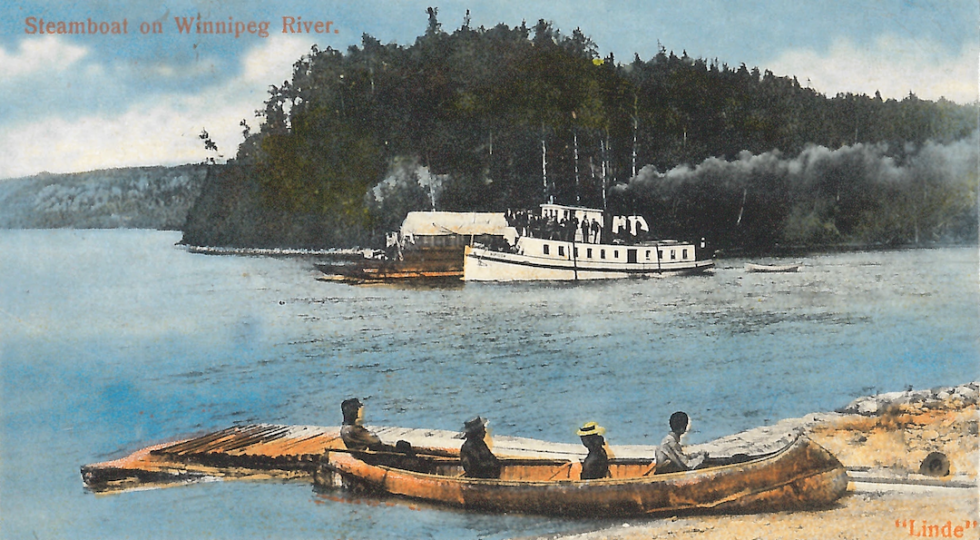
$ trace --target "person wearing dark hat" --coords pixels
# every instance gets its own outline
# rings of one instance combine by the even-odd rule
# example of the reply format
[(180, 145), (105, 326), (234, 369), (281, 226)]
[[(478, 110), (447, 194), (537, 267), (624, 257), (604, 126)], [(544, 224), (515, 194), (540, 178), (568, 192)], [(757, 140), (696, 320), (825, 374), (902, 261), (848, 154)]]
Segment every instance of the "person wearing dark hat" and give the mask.
[(488, 435), (486, 429), (488, 421), (478, 415), (475, 419), (465, 422), (463, 434), (465, 440), (460, 450), (460, 460), (466, 477), (475, 478), (499, 478), (501, 471), (500, 461), (492, 453), (487, 443)]
[(679, 411), (672, 414), (669, 420), (671, 432), (665, 437), (656, 451), (656, 465), (655, 474), (660, 474), (692, 470), (700, 466), (707, 457), (707, 453), (698, 453), (688, 456), (682, 451), (681, 438), (690, 428), (690, 419), (686, 413)]
[(340, 433), (342, 439), (349, 450), (368, 450), (379, 451), (385, 448), (379, 437), (362, 425), (363, 417), (363, 405), (356, 397), (342, 401), (341, 407), (343, 416), (343, 424)]
[(577, 432), (580, 437), (583, 444), (588, 450), (588, 454), (582, 464), (581, 480), (586, 480), (591, 479), (604, 478), (609, 476), (609, 464), (608, 457), (605, 447), (605, 441), (603, 435), (606, 430), (595, 422), (588, 422), (581, 427)]

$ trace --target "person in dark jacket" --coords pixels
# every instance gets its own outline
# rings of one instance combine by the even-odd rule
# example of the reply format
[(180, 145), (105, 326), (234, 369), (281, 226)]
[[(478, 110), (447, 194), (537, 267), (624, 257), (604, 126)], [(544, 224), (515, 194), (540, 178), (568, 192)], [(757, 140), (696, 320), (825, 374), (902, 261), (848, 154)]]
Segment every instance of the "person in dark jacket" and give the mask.
[(603, 435), (605, 430), (595, 422), (588, 422), (581, 427), (577, 432), (580, 437), (583, 444), (588, 450), (588, 454), (582, 465), (581, 479), (584, 480), (601, 478), (605, 478), (609, 476), (609, 464), (608, 455), (605, 448), (605, 441)]
[(349, 450), (367, 450), (380, 451), (386, 449), (378, 436), (362, 426), (364, 405), (356, 398), (352, 398), (343, 401), (341, 405), (343, 417), (343, 424), (340, 431), (342, 439)]
[[(347, 449), (358, 452), (358, 457), (368, 463), (375, 464), (382, 464), (419, 472), (428, 472), (427, 463), (418, 457), (410, 443), (400, 439), (394, 447), (383, 443), (379, 437), (362, 425), (364, 410), (363, 405), (356, 397), (342, 401), (341, 407), (344, 419), (340, 432), (341, 437)], [(367, 450), (369, 454), (360, 454)]]
[(486, 429), (488, 421), (478, 415), (475, 419), (465, 422), (463, 434), (465, 440), (460, 450), (460, 460), (466, 477), (475, 478), (499, 478), (501, 471), (500, 461), (492, 453), (487, 443), (488, 435)]

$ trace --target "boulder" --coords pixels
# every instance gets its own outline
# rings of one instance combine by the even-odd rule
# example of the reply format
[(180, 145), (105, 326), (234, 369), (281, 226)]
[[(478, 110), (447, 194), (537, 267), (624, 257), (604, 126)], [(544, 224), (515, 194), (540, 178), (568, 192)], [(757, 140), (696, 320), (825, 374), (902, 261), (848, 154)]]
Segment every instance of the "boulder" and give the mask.
[(954, 390), (954, 394), (964, 401), (964, 403), (971, 404), (975, 404), (980, 396), (980, 392), (974, 385), (965, 385), (958, 387)]

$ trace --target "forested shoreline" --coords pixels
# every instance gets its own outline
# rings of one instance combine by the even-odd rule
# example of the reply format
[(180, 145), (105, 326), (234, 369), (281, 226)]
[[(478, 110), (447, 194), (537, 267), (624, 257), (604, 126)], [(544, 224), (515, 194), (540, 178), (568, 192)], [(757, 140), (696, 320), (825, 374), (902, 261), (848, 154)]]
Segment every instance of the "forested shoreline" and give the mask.
[(851, 94), (827, 97), (789, 77), (664, 51), (647, 60), (600, 57), (597, 46), (578, 28), (567, 35), (543, 20), (533, 26), (472, 28), (467, 20), (450, 34), (442, 29), (436, 10), (430, 9), (427, 31), (411, 45), (385, 44), (368, 35), (346, 52), (315, 48), (295, 63), (292, 79), (271, 87), (256, 131), (243, 119), (243, 140), (232, 163), (215, 167), (184, 227), (184, 242), (198, 245), (336, 247), (375, 245), (412, 210), (477, 211), (534, 208), (546, 200), (643, 214), (658, 237), (707, 238), (720, 249), (762, 250), (789, 245), (912, 245), (977, 242), (977, 105), (923, 100), (911, 93), (902, 100)]

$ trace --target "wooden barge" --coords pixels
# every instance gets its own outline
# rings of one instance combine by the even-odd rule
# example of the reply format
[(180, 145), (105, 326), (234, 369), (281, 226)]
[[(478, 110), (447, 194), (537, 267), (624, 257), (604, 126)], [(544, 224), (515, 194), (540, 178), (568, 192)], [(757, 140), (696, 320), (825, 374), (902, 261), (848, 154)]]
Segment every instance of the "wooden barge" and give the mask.
[[(117, 492), (137, 489), (178, 485), (213, 479), (303, 479), (312, 481), (322, 458), (329, 451), (345, 450), (338, 427), (292, 426), (269, 424), (236, 426), (198, 436), (149, 446), (119, 459), (81, 466), (81, 476), (86, 488), (97, 493)], [(580, 445), (553, 443), (514, 437), (498, 437), (495, 451), (511, 457), (557, 457), (563, 459), (580, 459), (585, 456)], [(386, 441), (407, 440), (415, 447), (443, 453), (458, 451), (459, 442), (455, 432), (392, 427), (368, 427)], [(633, 451), (652, 455), (651, 447), (634, 447)]]
[(377, 252), (376, 256), (342, 264), (316, 264), (317, 268), (324, 274), (320, 279), (324, 281), (340, 281), (354, 283), (396, 282), (408, 280), (461, 280), (463, 276), (464, 248), (475, 243), (495, 244), (513, 240), (515, 233), (509, 225), (503, 213), (409, 212), (399, 230), (388, 234), (386, 250)]

